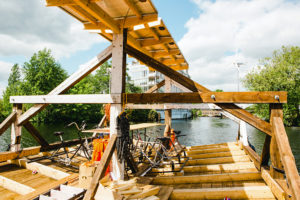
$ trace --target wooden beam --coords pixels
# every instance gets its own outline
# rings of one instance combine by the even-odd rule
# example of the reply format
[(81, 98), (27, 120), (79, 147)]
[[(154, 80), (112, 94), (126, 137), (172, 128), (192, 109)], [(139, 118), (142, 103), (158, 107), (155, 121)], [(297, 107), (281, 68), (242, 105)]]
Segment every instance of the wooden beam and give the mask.
[(17, 182), (13, 180), (7, 178), (3, 176), (0, 176), (0, 186), (11, 191), (12, 191), (21, 195), (25, 195), (35, 191), (36, 190), (32, 188), (23, 184)]
[(162, 81), (153, 86), (144, 93), (152, 93), (156, 91), (161, 88), (161, 87), (165, 85), (165, 80), (162, 80)]
[[(112, 45), (108, 47), (94, 58), (90, 61), (82, 68), (81, 68), (64, 81), (49, 93), (48, 95), (56, 95), (61, 94), (65, 92), (85, 77), (96, 69), (110, 58), (112, 54)], [(18, 125), (22, 125), (24, 124), (39, 112), (44, 109), (47, 105), (48, 104), (36, 104), (20, 116), (18, 120)]]
[(88, 0), (74, 0), (74, 2), (89, 13), (94, 17), (100, 21), (106, 25), (104, 26), (110, 27), (111, 29), (114, 33), (118, 33), (120, 32), (120, 28), (117, 24), (113, 18), (112, 18), (103, 10), (96, 4), (91, 2)]
[(285, 129), (282, 118), (280, 117), (273, 117), (273, 123), (272, 121), (273, 126), (273, 130), (274, 136), (276, 139), (280, 155), (281, 160), (283, 164), (286, 176), (290, 187), (292, 192), (292, 198), (295, 199), (300, 200), (300, 179), (298, 171), (296, 166), (295, 159), (293, 155)]
[(271, 176), (268, 170), (264, 167), (261, 169), (262, 177), (271, 190), (275, 197), (279, 200), (285, 200), (286, 194), (282, 188), (280, 186)]
[(187, 166), (196, 165), (200, 165), (217, 164), (227, 163), (234, 162), (232, 163), (241, 162), (248, 162), (250, 161), (249, 156), (245, 155), (240, 156), (225, 157), (211, 158), (201, 159), (189, 160), (186, 165)]
[(24, 126), (27, 130), (40, 145), (44, 147), (48, 146), (49, 144), (41, 135), (37, 129), (28, 121), (28, 122), (24, 124)]
[(39, 153), (40, 153), (40, 151), (41, 147), (39, 146), (37, 147), (33, 147), (25, 148), (21, 151), (17, 152), (5, 151), (7, 152), (0, 152), (0, 162), (3, 162), (8, 160), (12, 160), (17, 158), (21, 158), (26, 156), (35, 155)]
[(21, 148), (21, 142), (22, 128), (20, 125), (19, 127), (17, 122), (19, 117), (21, 116), (22, 112), (22, 104), (13, 104), (13, 112), (16, 112), (16, 120), (14, 121), (13, 122), (11, 126), (11, 139), (10, 150), (13, 151), (19, 151)]
[(136, 5), (136, 3), (135, 3), (131, 0), (124, 0), (124, 1), (128, 6), (135, 14), (138, 18), (141, 18), (142, 16), (141, 12), (139, 10)]
[(13, 103), (19, 103), (41, 104), (96, 104), (117, 103), (121, 103), (120, 99), (122, 95), (118, 94), (85, 94), (83, 95), (46, 95), (26, 96), (11, 96), (10, 98), (10, 102)]
[(194, 104), (174, 103), (156, 104), (135, 104), (129, 103), (124, 107), (127, 109), (203, 109), (203, 104)]
[[(150, 67), (151, 67), (156, 70), (169, 77), (173, 80), (177, 82), (194, 92), (211, 92), (211, 91), (199, 84), (195, 82), (189, 78), (185, 76), (180, 73), (173, 70), (156, 60), (145, 54), (127, 45), (126, 48), (127, 53), (141, 61)], [(271, 135), (271, 125), (267, 122), (253, 115), (247, 111), (242, 109), (239, 107), (233, 104), (224, 104), (218, 103), (217, 105), (223, 109), (228, 112), (249, 124), (266, 133), (270, 135)]]
[(212, 182), (212, 181), (216, 183), (219, 182), (238, 181), (261, 180), (261, 176), (260, 172), (246, 172), (242, 173), (233, 173), (213, 174), (203, 175), (185, 176), (163, 177), (155, 177), (152, 182), (152, 184), (164, 185), (189, 184), (205, 183)]
[(135, 93), (126, 94), (127, 102), (130, 103), (146, 104), (157, 103), (272, 103), (277, 101), (274, 99), (274, 95), (279, 95), (284, 99), (287, 92), (205, 92), (201, 93), (193, 92), (191, 93), (141, 93), (133, 94)]
[(152, 46), (157, 45), (168, 43), (173, 41), (172, 37), (170, 36), (166, 36), (168, 37), (159, 37), (159, 40), (158, 40), (154, 38), (139, 40), (141, 39), (137, 40), (140, 41), (141, 46), (144, 47)]
[[(147, 14), (143, 15), (141, 19), (138, 18), (134, 16), (130, 16), (126, 18), (126, 20), (122, 18), (120, 19), (121, 18), (114, 19), (119, 26), (125, 28), (129, 28), (129, 30), (132, 30), (134, 27), (135, 26), (145, 23), (149, 22), (156, 21), (158, 16), (156, 13), (152, 13), (154, 14)], [(89, 30), (100, 30), (104, 28), (109, 29), (111, 28), (109, 27), (108, 27), (103, 23), (98, 21), (95, 23), (84, 23), (84, 29)]]
[(98, 185), (99, 185), (99, 180), (105, 176), (105, 172), (109, 164), (113, 153), (115, 149), (116, 144), (117, 136), (116, 134), (112, 134), (109, 142), (106, 148), (99, 164), (92, 179), (91, 183), (84, 197), (84, 200), (88, 200), (93, 199), (94, 196)]
[(171, 195), (170, 199), (182, 200), (191, 199), (224, 199), (224, 197), (227, 197), (231, 199), (274, 199), (274, 197), (272, 193), (268, 187), (266, 186), (247, 186), (245, 187), (229, 187), (217, 188), (185, 189), (174, 189), (172, 194)]
[(171, 55), (175, 55), (180, 54), (180, 50), (178, 49), (170, 49), (169, 52), (163, 51), (158, 52), (154, 52), (152, 53), (152, 57), (157, 58), (165, 57)]
[(282, 105), (280, 104), (271, 104), (269, 105), (270, 111), (270, 122), (273, 128), (272, 129), (272, 136), (270, 144), (270, 154), (271, 160), (270, 173), (273, 178), (282, 179), (284, 179), (284, 174), (281, 173), (276, 170), (277, 169), (283, 170), (283, 165), (281, 161), (281, 158), (278, 147), (278, 143), (276, 139), (276, 137), (274, 137), (274, 125), (273, 118), (276, 117), (281, 117), (279, 118), (283, 119), (283, 112)]
[(243, 148), (247, 154), (248, 154), (250, 158), (254, 163), (255, 167), (259, 170), (260, 170), (260, 166), (261, 160), (260, 156), (249, 146), (244, 146), (243, 144)]
[(14, 120), (15, 122), (17, 112), (13, 111), (0, 125), (0, 136), (10, 127), (13, 122)]
[(74, 173), (69, 176), (59, 180), (55, 182), (42, 185), (36, 190), (26, 195), (20, 197), (15, 200), (29, 200), (34, 199), (40, 195), (41, 194), (43, 194), (47, 192), (51, 189), (56, 188), (62, 184), (66, 184), (71, 182), (75, 182), (73, 181), (78, 180), (79, 175), (78, 173)]
[(179, 66), (175, 64), (180, 64), (185, 62), (185, 60), (180, 58), (181, 59), (162, 59), (161, 62), (162, 63), (166, 65), (170, 65), (172, 68), (172, 65), (176, 65), (173, 67), (175, 67)]
[[(73, 1), (75, 0), (46, 0), (46, 6), (50, 7), (51, 6), (65, 6), (78, 5)], [(88, 0), (91, 2), (96, 2), (100, 0), (98, 0)]]
[(12, 160), (8, 163), (14, 164), (32, 171), (37, 171), (38, 173), (56, 180), (59, 180), (69, 176), (71, 174), (69, 174), (53, 168), (51, 167), (46, 166), (36, 162), (28, 163), (28, 160), (26, 159), (18, 159), (16, 160)]

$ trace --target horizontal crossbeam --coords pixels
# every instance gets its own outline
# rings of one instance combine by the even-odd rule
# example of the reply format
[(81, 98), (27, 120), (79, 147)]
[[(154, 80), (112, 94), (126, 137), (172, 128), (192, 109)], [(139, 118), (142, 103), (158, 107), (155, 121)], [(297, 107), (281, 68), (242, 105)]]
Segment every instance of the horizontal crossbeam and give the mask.
[[(126, 102), (131, 103), (143, 104), (160, 103), (250, 103), (248, 104), (255, 103), (287, 103), (287, 92), (204, 92), (199, 94), (197, 91), (192, 93), (153, 93), (131, 94), (126, 94)], [(278, 101), (275, 97), (279, 97)]]
[(84, 95), (46, 95), (26, 96), (11, 96), (10, 98), (10, 102), (13, 103), (20, 103), (25, 104), (29, 103), (36, 104), (94, 104), (115, 103), (121, 103), (121, 95), (119, 94), (88, 94)]

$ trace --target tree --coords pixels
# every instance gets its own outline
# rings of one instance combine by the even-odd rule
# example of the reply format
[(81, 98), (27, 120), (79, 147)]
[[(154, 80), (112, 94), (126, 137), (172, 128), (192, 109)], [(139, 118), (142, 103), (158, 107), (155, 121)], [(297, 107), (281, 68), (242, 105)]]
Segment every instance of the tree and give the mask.
[[(288, 103), (283, 105), (284, 111), (284, 123), (289, 126), (296, 125), (300, 125), (299, 103), (300, 105), (300, 48), (295, 46), (293, 47), (286, 47), (282, 46), (281, 50), (274, 51), (272, 57), (267, 57), (261, 60), (262, 65), (257, 67), (259, 68), (253, 70), (247, 74), (243, 82), (246, 88), (253, 91), (288, 91)], [(254, 106), (253, 105), (254, 112), (262, 118), (269, 119), (269, 108), (267, 104), (259, 104)]]
[(22, 89), (21, 74), (18, 64), (14, 64), (11, 70), (11, 72), (8, 79), (8, 85), (6, 88), (6, 89), (3, 94), (3, 102), (1, 102), (2, 106), (2, 110), (1, 108), (0, 110), (3, 116), (7, 116), (12, 110), (12, 104), (10, 104), (10, 96), (19, 95), (23, 94), (22, 93)]

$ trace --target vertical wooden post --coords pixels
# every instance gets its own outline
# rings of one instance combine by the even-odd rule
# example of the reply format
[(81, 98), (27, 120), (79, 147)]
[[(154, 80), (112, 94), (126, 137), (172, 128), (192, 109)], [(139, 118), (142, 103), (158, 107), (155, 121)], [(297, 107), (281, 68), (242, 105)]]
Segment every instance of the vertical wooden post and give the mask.
[(10, 150), (13, 151), (19, 151), (21, 148), (21, 142), (22, 126), (18, 126), (18, 120), (19, 116), (22, 114), (22, 104), (13, 104), (13, 112), (16, 112), (16, 118), (14, 122), (12, 123), (11, 130), (11, 146)]
[[(272, 136), (270, 144), (270, 156), (271, 160), (270, 173), (273, 178), (275, 178), (279, 179), (284, 178), (284, 175), (277, 170), (275, 169), (283, 170), (283, 166), (281, 161), (280, 156), (279, 150), (276, 141), (276, 137), (274, 136), (273, 129), (272, 131)], [(271, 126), (274, 126), (273, 121), (273, 117), (279, 117), (282, 119), (283, 119), (283, 115), (282, 104), (270, 104), (270, 122)]]
[[(172, 112), (172, 110), (170, 109), (166, 109), (164, 113), (165, 113), (165, 123), (166, 127), (164, 133), (165, 138), (167, 135), (168, 137), (168, 133), (171, 129)], [(171, 92), (172, 86), (171, 79), (169, 77), (165, 76), (165, 91), (163, 92), (167, 93), (171, 93), (172, 91)]]
[[(120, 94), (125, 93), (126, 64), (126, 54), (124, 50), (125, 46), (127, 42), (127, 29), (123, 29), (123, 33), (118, 34), (114, 33), (113, 35), (113, 39), (112, 43), (113, 47), (112, 54), (112, 65), (110, 82), (111, 88), (111, 94)], [(119, 135), (121, 134), (119, 130), (117, 130), (117, 119), (118, 115), (122, 112), (122, 104), (112, 104), (110, 111), (110, 133), (111, 135), (115, 134)], [(113, 168), (113, 172), (114, 178), (119, 179), (124, 179), (124, 163), (119, 163), (115, 152), (112, 159)], [(123, 98), (121, 94), (121, 101), (123, 103)]]

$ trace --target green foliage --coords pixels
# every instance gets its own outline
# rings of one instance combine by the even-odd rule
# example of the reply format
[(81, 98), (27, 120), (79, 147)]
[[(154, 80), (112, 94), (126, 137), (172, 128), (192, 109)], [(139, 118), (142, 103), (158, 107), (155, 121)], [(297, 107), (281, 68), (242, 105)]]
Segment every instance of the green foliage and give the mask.
[(193, 109), (191, 110), (192, 114), (192, 118), (195, 118), (203, 116), (202, 115), (202, 111), (199, 109)]
[[(3, 100), (0, 101), (0, 120), (9, 115), (12, 109), (12, 104), (9, 103), (10, 96), (17, 95), (40, 95), (47, 94), (68, 77), (67, 73), (52, 56), (50, 50), (45, 49), (34, 54), (28, 62), (25, 62), (21, 69), (16, 63), (12, 68), (8, 81), (8, 85), (3, 95)], [(39, 123), (54, 123), (58, 121), (75, 121), (79, 122), (83, 120), (90, 122), (98, 122), (104, 114), (102, 105), (92, 104), (57, 104), (53, 105), (49, 105), (43, 111), (33, 118), (33, 120)], [(69, 94), (94, 94), (109, 93), (110, 81), (109, 71), (111, 67), (111, 63), (105, 62), (94, 74), (90, 74), (66, 92)], [(147, 121), (149, 112), (148, 110), (137, 110), (133, 111), (128, 111), (131, 121)], [(131, 77), (127, 76), (126, 91), (128, 93), (141, 93), (142, 91), (140, 87), (136, 87), (131, 83), (129, 83)], [(25, 104), (24, 111), (30, 108), (32, 105)]]
[(148, 121), (152, 121), (155, 122), (159, 121), (159, 114), (155, 109), (154, 111), (153, 109), (149, 111), (148, 116)]
[(223, 92), (223, 90), (221, 89), (216, 89), (215, 92)]
[[(299, 104), (300, 104), (300, 47), (285, 47), (283, 46), (281, 50), (274, 51), (272, 57), (264, 58), (261, 62), (261, 66), (247, 74), (243, 81), (246, 88), (253, 91), (288, 91), (288, 103), (283, 105), (284, 111), (284, 123), (289, 126), (296, 125), (300, 124)], [(260, 104), (253, 106), (254, 112), (259, 116), (265, 119), (269, 119), (269, 106), (265, 104)]]
[(9, 103), (10, 97), (11, 96), (17, 95), (21, 95), (22, 94), (22, 90), (21, 73), (18, 64), (16, 64), (12, 67), (10, 75), (8, 79), (8, 85), (6, 89), (3, 94), (3, 99), (1, 112), (3, 116), (7, 116), (12, 110), (12, 104)]

